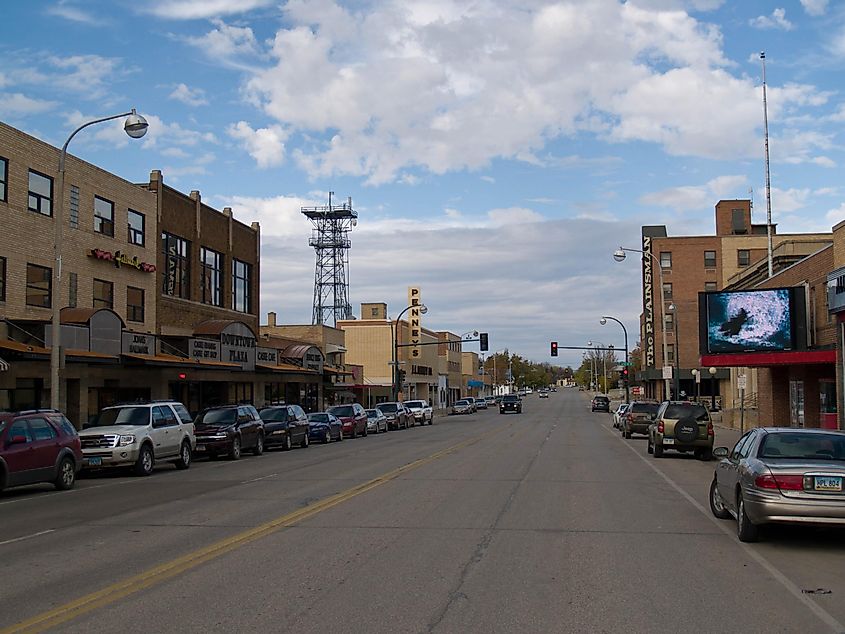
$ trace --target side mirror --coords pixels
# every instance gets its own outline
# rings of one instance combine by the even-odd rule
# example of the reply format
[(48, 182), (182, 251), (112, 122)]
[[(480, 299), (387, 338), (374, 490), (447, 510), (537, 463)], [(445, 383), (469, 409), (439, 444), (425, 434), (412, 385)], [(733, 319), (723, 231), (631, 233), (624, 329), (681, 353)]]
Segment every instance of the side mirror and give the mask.
[(8, 445), (24, 444), (28, 443), (27, 442), (27, 437), (20, 435), (15, 435), (17, 436), (12, 436), (9, 440)]
[(713, 456), (717, 458), (727, 458), (729, 454), (729, 451), (727, 447), (717, 447), (713, 449)]

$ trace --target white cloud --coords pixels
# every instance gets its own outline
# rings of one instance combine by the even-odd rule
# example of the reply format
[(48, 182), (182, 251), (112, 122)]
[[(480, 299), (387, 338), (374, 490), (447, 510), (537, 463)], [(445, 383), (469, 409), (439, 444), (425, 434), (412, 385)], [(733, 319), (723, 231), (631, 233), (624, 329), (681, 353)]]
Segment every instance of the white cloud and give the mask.
[(49, 15), (53, 15), (74, 22), (84, 24), (91, 26), (104, 26), (106, 22), (85, 11), (66, 0), (60, 0), (55, 4), (48, 6), (44, 11)]
[(715, 178), (701, 185), (691, 185), (674, 187), (644, 195), (638, 200), (642, 205), (664, 207), (679, 211), (691, 211), (712, 208), (716, 200), (723, 199), (741, 198), (748, 196), (748, 180), (746, 176), (740, 175), (723, 175)]
[(283, 163), (285, 156), (285, 142), (288, 136), (287, 132), (279, 125), (272, 125), (266, 128), (254, 129), (245, 121), (241, 121), (228, 127), (227, 132), (231, 137), (241, 141), (243, 146), (256, 161), (258, 167), (265, 168), (277, 166)]
[(184, 83), (180, 83), (175, 86), (174, 90), (170, 93), (169, 98), (179, 101), (190, 106), (208, 105), (204, 90), (197, 88), (191, 88)]
[(5, 93), (0, 96), (0, 118), (7, 118), (9, 119), (42, 113), (50, 110), (57, 106), (57, 102), (32, 98), (20, 93)]
[(813, 16), (821, 16), (826, 12), (828, 4), (828, 0), (800, 0), (802, 6), (807, 14)]
[(493, 184), (497, 181), (494, 177), (488, 175), (484, 175), (480, 177), (480, 179), (486, 182)]
[(845, 203), (842, 203), (838, 208), (832, 209), (826, 213), (825, 217), (832, 227), (845, 220)]
[(250, 71), (251, 67), (245, 61), (260, 55), (260, 47), (251, 28), (228, 25), (221, 20), (215, 19), (213, 23), (216, 27), (201, 37), (189, 37), (185, 40), (209, 58), (222, 65), (243, 70)]
[(775, 8), (770, 16), (759, 16), (748, 21), (751, 26), (758, 29), (778, 29), (786, 31), (792, 30), (794, 26), (785, 16), (786, 11), (782, 8)]
[(176, 20), (183, 20), (206, 19), (218, 16), (242, 13), (271, 5), (275, 0), (156, 0), (146, 3), (142, 3), (142, 10), (153, 14), (161, 18)]

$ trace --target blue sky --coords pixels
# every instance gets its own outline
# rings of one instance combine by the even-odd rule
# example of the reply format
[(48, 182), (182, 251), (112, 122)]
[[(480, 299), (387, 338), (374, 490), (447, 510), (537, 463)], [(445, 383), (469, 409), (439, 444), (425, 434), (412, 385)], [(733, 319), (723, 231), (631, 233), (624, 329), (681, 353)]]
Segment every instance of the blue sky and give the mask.
[[(215, 207), (232, 206), (238, 219), (263, 224), (262, 314), (274, 309), (285, 323), (307, 323), (311, 317), (314, 253), (308, 246), (310, 227), (298, 208), (325, 202), (329, 189), (340, 199), (351, 196), (359, 216), (350, 254), (351, 301), (357, 314), (361, 302), (386, 301), (393, 316), (404, 308), (408, 285), (420, 286), (428, 310), (424, 324), (436, 329), (489, 331), (492, 350), (508, 349), (536, 360), (548, 360), (548, 341), (580, 346), (591, 340), (621, 346), (620, 329), (597, 323), (603, 313), (622, 318), (634, 340), (640, 311), (638, 262), (615, 263), (610, 255), (617, 245), (637, 246), (640, 224), (667, 224), (670, 235), (712, 233), (717, 200), (753, 196), (755, 221), (765, 221), (765, 204), (760, 50), (766, 50), (773, 214), (781, 233), (826, 230), (845, 217), (845, 190), (842, 186), (845, 46), (845, 5), (824, 0), (753, 1), (691, 0), (471, 1), (434, 0), (379, 2), (228, 0), (54, 0), (5, 3), (0, 32), (0, 119), (58, 146), (79, 122), (135, 107), (151, 122), (148, 136), (131, 143), (117, 124), (88, 129), (72, 141), (71, 152), (131, 181), (145, 181), (153, 168), (163, 170), (165, 182), (185, 192), (196, 189)], [(558, 362), (577, 364), (580, 356), (562, 352)]]

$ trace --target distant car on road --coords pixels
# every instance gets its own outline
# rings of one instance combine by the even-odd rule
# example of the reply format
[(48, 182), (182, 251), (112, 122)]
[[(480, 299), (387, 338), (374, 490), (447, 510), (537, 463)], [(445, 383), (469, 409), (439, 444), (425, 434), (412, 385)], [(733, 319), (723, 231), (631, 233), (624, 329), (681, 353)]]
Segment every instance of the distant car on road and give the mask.
[(341, 421), (331, 413), (325, 412), (315, 412), (307, 414), (307, 418), (309, 426), (309, 438), (327, 444), (333, 440), (339, 441), (343, 441), (342, 425)]
[(283, 450), (289, 450), (296, 444), (303, 448), (307, 448), (310, 443), (310, 429), (307, 416), (301, 406), (296, 404), (276, 405), (262, 408), (259, 413), (264, 424), (265, 436), (265, 448), (281, 446)]
[(451, 408), (451, 414), (456, 415), (465, 414), (469, 414), (473, 413), (473, 404), (469, 401), (464, 399), (460, 399), (453, 404)]
[(252, 450), (255, 455), (260, 455), (264, 452), (265, 442), (265, 432), (264, 425), (256, 409), (250, 405), (224, 405), (205, 409), (194, 419), (194, 427), (197, 440), (196, 451), (213, 457), (224, 453), (234, 460), (240, 459), (243, 450)]
[(597, 395), (593, 397), (591, 404), (591, 411), (594, 412), (599, 411), (610, 412), (610, 400), (608, 396), (604, 395)]
[(660, 405), (655, 401), (633, 401), (620, 418), (620, 429), (624, 438), (630, 439), (633, 433), (649, 436), (649, 429), (657, 414)]
[(757, 428), (746, 433), (729, 452), (725, 447), (717, 447), (712, 454), (721, 459), (716, 468), (710, 490), (710, 508), (715, 517), (722, 519), (736, 518), (738, 539), (744, 543), (758, 540), (760, 526), (770, 523), (790, 523), (810, 525), (845, 525), (845, 434), (830, 430), (785, 428)]
[(414, 425), (414, 418), (410, 411), (400, 402), (386, 402), (377, 404), (376, 409), (380, 410), (387, 419), (388, 427), (391, 430), (406, 429)]
[(367, 437), (367, 415), (365, 409), (358, 403), (352, 403), (350, 404), (331, 406), (327, 411), (340, 419), (343, 425), (343, 432), (344, 438), (354, 438), (359, 435)]
[(383, 412), (376, 408), (368, 409), (366, 411), (368, 418), (367, 427), (368, 425), (368, 432), (379, 433), (388, 431), (389, 427), (387, 418)]
[(421, 425), (427, 424), (431, 425), (433, 422), (433, 410), (430, 404), (424, 400), (410, 400), (404, 402), (404, 404), (412, 414), (416, 422)]
[(56, 410), (27, 410), (23, 411), (0, 413), (0, 491), (6, 488), (44, 482), (53, 484), (57, 490), (66, 490), (72, 488), (83, 461), (80, 439), (74, 427), (62, 413)]
[(682, 452), (693, 451), (696, 457), (702, 460), (711, 460), (714, 437), (714, 431), (708, 410), (701, 404), (685, 401), (664, 401), (660, 405), (654, 421), (648, 428), (649, 439), (647, 451), (656, 458), (662, 457), (666, 448)]
[(612, 426), (616, 429), (621, 429), (621, 418), (624, 414), (630, 404), (628, 403), (620, 403), (617, 408), (613, 413), (614, 422)]
[(518, 395), (510, 394), (503, 396), (499, 406), (499, 410), (500, 414), (504, 414), (510, 412), (521, 414), (522, 412), (522, 401)]
[(486, 410), (488, 407), (487, 401), (483, 398), (479, 397), (477, 397), (473, 399), (477, 410), (481, 410), (482, 409)]
[(540, 389), (538, 393), (539, 398), (549, 398), (549, 391), (544, 389)]

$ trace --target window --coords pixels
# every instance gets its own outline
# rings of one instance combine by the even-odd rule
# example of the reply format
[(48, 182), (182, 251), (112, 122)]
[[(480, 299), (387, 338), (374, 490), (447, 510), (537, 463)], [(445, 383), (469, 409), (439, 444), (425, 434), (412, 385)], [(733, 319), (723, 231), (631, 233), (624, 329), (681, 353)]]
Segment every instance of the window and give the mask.
[(145, 217), (142, 213), (129, 209), (128, 212), (128, 242), (133, 245), (144, 246), (145, 242)]
[(95, 232), (114, 237), (114, 203), (105, 199), (95, 196), (94, 199), (94, 228)]
[(712, 281), (709, 281), (704, 283), (704, 290), (709, 292), (710, 291), (716, 291), (717, 289), (717, 283)]
[(36, 418), (30, 418), (29, 421), (30, 430), (34, 441), (51, 440), (59, 436), (55, 430), (46, 419), (38, 417)]
[(737, 250), (737, 258), (738, 266), (743, 267), (750, 265), (750, 250)]
[(240, 312), (249, 313), (251, 310), (251, 298), (250, 294), (251, 286), (251, 266), (247, 263), (234, 259), (233, 262), (233, 309)]
[(201, 301), (205, 304), (209, 304), (215, 306), (223, 306), (223, 255), (209, 248), (202, 247), (200, 252), (201, 270), (201, 280), (202, 296)]
[(29, 178), (28, 209), (35, 212), (48, 216), (52, 216), (53, 179), (41, 173), (29, 170)]
[(675, 359), (675, 345), (673, 344), (667, 344), (667, 358), (668, 362), (673, 363), (674, 363)]
[(663, 283), (663, 298), (666, 300), (672, 300), (672, 283)]
[(7, 202), (7, 194), (8, 172), (8, 160), (0, 156), (0, 201)]
[(672, 252), (660, 252), (660, 264), (662, 268), (672, 268)]
[(377, 307), (373, 307), (372, 309), (371, 307), (371, 316), (375, 318), (376, 317), (378, 317), (379, 313), (379, 311)]
[(671, 330), (673, 327), (674, 321), (674, 317), (673, 313), (666, 313), (664, 319), (665, 326), (667, 330)]
[(4, 302), (6, 298), (6, 257), (0, 257), (0, 302)]
[(27, 264), (26, 293), (26, 305), (48, 308), (51, 306), (51, 300), (52, 270), (49, 268), (31, 264)]
[(190, 278), (189, 261), (188, 257), (190, 248), (189, 242), (175, 235), (164, 232), (162, 236), (162, 240), (165, 258), (164, 282), (162, 292), (166, 295), (188, 299), (190, 295), (189, 282)]
[(17, 437), (23, 437), (27, 443), (32, 442), (32, 437), (29, 426), (25, 420), (14, 421), (6, 437), (10, 439)]
[(94, 279), (93, 286), (93, 308), (107, 308), (112, 309), (113, 307), (114, 292), (113, 283), (104, 280)]
[(74, 272), (68, 272), (68, 307), (77, 308), (78, 290), (78, 274)]
[(144, 289), (131, 287), (127, 287), (127, 308), (126, 312), (128, 321), (141, 322), (145, 322), (144, 311)]
[(708, 250), (710, 251), (704, 251), (704, 264), (705, 268), (716, 268), (716, 251)]

